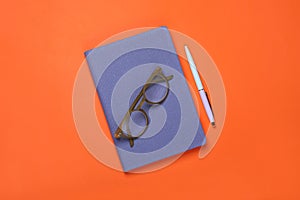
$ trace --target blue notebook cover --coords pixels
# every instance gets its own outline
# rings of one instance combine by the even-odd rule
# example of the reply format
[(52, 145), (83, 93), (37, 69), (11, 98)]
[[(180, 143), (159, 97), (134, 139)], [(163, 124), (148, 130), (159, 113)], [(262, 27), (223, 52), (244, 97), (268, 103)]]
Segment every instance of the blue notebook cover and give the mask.
[[(186, 150), (201, 146), (205, 143), (205, 136), (193, 101), (186, 81), (170, 34), (167, 27), (159, 27), (143, 33), (106, 45), (85, 52), (86, 57), (108, 124), (111, 133), (118, 152), (121, 163), (125, 172), (186, 151)], [(170, 88), (169, 93), (165, 101), (159, 105), (152, 105), (144, 103), (142, 108), (145, 110), (149, 118), (149, 126), (145, 133), (139, 138), (134, 141), (134, 146), (130, 147), (128, 139), (115, 139), (113, 135), (124, 116), (135, 98), (148, 78), (158, 66), (162, 69), (163, 74), (167, 76), (173, 75), (173, 79), (169, 81)]]

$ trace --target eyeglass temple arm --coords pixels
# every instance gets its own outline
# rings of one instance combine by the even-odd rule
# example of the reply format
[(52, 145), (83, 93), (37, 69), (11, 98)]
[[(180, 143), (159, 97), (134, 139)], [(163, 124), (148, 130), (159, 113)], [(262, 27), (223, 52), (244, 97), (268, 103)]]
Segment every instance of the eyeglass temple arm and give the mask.
[[(159, 77), (155, 77), (152, 81), (149, 82), (152, 83), (160, 83), (165, 81), (165, 80), (158, 76)], [(172, 75), (168, 76), (165, 78), (169, 81), (172, 80), (174, 76)]]

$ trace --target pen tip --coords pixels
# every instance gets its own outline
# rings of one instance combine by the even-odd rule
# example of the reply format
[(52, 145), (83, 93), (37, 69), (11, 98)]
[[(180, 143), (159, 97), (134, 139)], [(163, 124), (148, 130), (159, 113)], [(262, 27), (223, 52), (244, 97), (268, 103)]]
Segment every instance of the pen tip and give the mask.
[(216, 127), (215, 122), (211, 122), (211, 125), (215, 128)]

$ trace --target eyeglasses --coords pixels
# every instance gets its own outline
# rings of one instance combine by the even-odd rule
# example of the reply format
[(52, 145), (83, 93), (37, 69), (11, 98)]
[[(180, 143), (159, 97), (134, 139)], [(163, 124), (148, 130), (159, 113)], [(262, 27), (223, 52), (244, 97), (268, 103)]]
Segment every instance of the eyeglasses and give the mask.
[(148, 127), (149, 123), (149, 118), (145, 110), (141, 108), (145, 102), (151, 105), (157, 105), (163, 103), (166, 99), (169, 93), (169, 87), (170, 89), (169, 81), (174, 77), (171, 75), (166, 77), (163, 73), (161, 68), (157, 67), (150, 76), (133, 102), (130, 106), (127, 112), (121, 122), (114, 134), (114, 137), (118, 139), (123, 138), (128, 139), (130, 144), (130, 148), (134, 146), (134, 140), (142, 136), (146, 131)]

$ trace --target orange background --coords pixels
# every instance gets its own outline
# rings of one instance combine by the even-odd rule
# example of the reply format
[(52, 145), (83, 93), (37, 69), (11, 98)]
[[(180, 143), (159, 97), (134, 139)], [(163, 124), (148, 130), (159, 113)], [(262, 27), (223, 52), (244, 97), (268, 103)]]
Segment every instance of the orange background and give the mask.
[[(25, 1), (2, 1), (0, 11), (1, 27), (0, 31), (1, 57), (0, 89), (1, 93), (0, 186), (0, 199), (102, 199), (107, 198), (126, 199), (145, 198), (154, 199), (158, 198), (239, 199), (300, 199), (300, 158), (299, 153), (300, 137), (297, 125), (300, 111), (299, 100), (300, 71), (299, 66), (299, 4), (298, 0), (266, 1), (240, 1), (236, 0), (212, 1), (193, 1), (155, 0), (147, 2), (139, 1), (71, 1), (67, 0)], [(185, 33), (200, 43), (210, 54), (216, 63), (224, 80), (227, 96), (227, 114), (224, 128), (221, 137), (213, 151), (203, 160), (198, 160), (198, 149), (187, 152), (174, 164), (156, 172), (145, 174), (126, 174), (115, 171), (101, 164), (89, 154), (80, 141), (75, 128), (72, 115), (72, 90), (76, 74), (83, 60), (83, 52), (93, 47), (113, 34), (132, 28), (166, 25), (170, 28)]]

